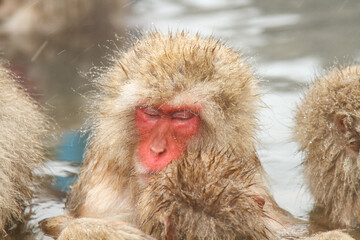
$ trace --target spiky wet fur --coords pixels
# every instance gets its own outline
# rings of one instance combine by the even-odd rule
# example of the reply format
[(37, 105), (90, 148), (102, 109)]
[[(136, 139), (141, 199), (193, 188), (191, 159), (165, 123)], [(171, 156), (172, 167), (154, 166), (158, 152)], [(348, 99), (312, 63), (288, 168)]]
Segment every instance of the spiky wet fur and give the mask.
[[(120, 52), (113, 57), (111, 66), (104, 69), (95, 82), (98, 89), (91, 106), (91, 118), (89, 122), (91, 136), (87, 146), (86, 158), (78, 180), (72, 187), (67, 200), (66, 209), (73, 218), (89, 217), (124, 221), (138, 225), (134, 209), (144, 186), (139, 180), (136, 170), (137, 158), (136, 148), (138, 138), (134, 122), (135, 108), (140, 105), (157, 105), (163, 103), (176, 106), (182, 105), (201, 105), (201, 132), (190, 140), (186, 154), (196, 153), (210, 149), (216, 153), (226, 149), (237, 159), (247, 159), (254, 168), (262, 182), (263, 170), (255, 152), (256, 116), (259, 106), (258, 81), (254, 76), (250, 68), (237, 52), (212, 38), (205, 38), (185, 32), (165, 35), (158, 32), (153, 32), (136, 41), (127, 52)], [(57, 233), (58, 229), (46, 230), (52, 219), (44, 223), (44, 229), (48, 234)], [(270, 199), (269, 206), (276, 204)]]
[(48, 123), (46, 118), (40, 111), (40, 109), (20, 87), (15, 78), (5, 67), (6, 63), (0, 61), (0, 165), (0, 237), (5, 233), (8, 228), (13, 226), (17, 222), (23, 221), (23, 214), (24, 204), (32, 198), (34, 181), (33, 170), (42, 166), (45, 156), (44, 143), (49, 133)]
[(200, 152), (195, 154), (186, 155), (177, 161), (173, 161), (166, 169), (153, 178), (141, 196), (138, 207), (140, 216), (141, 229), (157, 239), (179, 239), (225, 239), (275, 239), (267, 225), (268, 217), (263, 209), (263, 205), (259, 201), (260, 191), (255, 179), (256, 169), (247, 159), (237, 159), (226, 153), (206, 153)]
[[(91, 136), (84, 166), (80, 174), (79, 181), (74, 186), (69, 196), (67, 207), (72, 213), (88, 216), (97, 216), (111, 212), (122, 203), (117, 196), (125, 194), (135, 199), (139, 191), (138, 181), (134, 171), (136, 155), (135, 151), (138, 137), (129, 137), (137, 135), (134, 124), (135, 107), (143, 104), (156, 105), (165, 102), (170, 105), (190, 105), (197, 104), (202, 106), (201, 116), (202, 124), (200, 136), (195, 137), (189, 145), (188, 152), (196, 152), (200, 149), (211, 148), (221, 150), (225, 148), (233, 151), (235, 155), (253, 159), (254, 166), (261, 165), (255, 156), (254, 139), (256, 127), (255, 117), (258, 107), (259, 97), (257, 91), (257, 82), (249, 68), (237, 53), (212, 38), (206, 39), (185, 33), (165, 35), (158, 33), (153, 33), (136, 42), (127, 52), (115, 57), (113, 66), (108, 69), (97, 82), (99, 89), (99, 94), (95, 97), (91, 127)], [(98, 207), (98, 195), (110, 197), (102, 200), (107, 205)], [(86, 211), (82, 209), (89, 206), (96, 212), (94, 215), (90, 209)], [(113, 203), (115, 208), (111, 207)]]
[[(323, 76), (318, 78), (305, 96), (298, 108), (296, 117), (295, 136), (296, 140), (299, 141), (301, 148), (306, 154), (304, 161), (304, 172), (309, 188), (315, 199), (316, 204), (324, 207), (326, 213), (332, 222), (338, 224), (347, 226), (359, 224), (360, 207), (359, 190), (360, 171), (359, 170), (360, 164), (359, 153), (350, 152), (347, 144), (354, 144), (354, 146), (360, 144), (360, 65), (354, 65), (341, 68), (335, 67)], [(345, 133), (341, 132), (336, 120), (339, 115), (344, 119), (344, 125), (347, 129)]]

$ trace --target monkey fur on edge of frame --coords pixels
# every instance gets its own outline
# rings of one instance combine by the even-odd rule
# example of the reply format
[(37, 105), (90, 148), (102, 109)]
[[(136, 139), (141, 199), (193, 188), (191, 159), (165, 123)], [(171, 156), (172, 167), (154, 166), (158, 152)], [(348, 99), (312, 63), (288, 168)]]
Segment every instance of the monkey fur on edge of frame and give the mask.
[(300, 149), (306, 153), (305, 157), (303, 161), (305, 178), (307, 181), (310, 191), (314, 197), (316, 205), (322, 207), (332, 223), (336, 225), (345, 226), (358, 226), (360, 222), (360, 170), (359, 172), (360, 163), (360, 65), (351, 65), (353, 66), (335, 67), (327, 72), (324, 76), (319, 77), (309, 89), (298, 108), (296, 118), (296, 124), (294, 130), (295, 138), (300, 144)]
[(9, 229), (14, 227), (16, 223), (24, 221), (23, 211), (26, 203), (30, 200), (33, 195), (35, 179), (33, 172), (35, 169), (41, 167), (45, 159), (45, 141), (49, 136), (49, 124), (45, 115), (41, 113), (40, 108), (21, 88), (10, 71), (6, 69), (7, 63), (1, 61), (0, 64), (0, 161), (0, 238), (6, 235)]
[[(117, 237), (121, 237), (124, 221), (137, 227), (140, 225), (136, 208), (138, 200), (151, 178), (164, 168), (171, 161), (179, 158), (186, 153), (196, 153), (210, 149), (215, 152), (220, 152), (224, 149), (229, 150), (235, 159), (245, 159), (254, 167), (257, 177), (256, 182), (262, 183), (264, 174), (261, 164), (256, 155), (255, 138), (257, 126), (256, 117), (259, 107), (258, 81), (254, 76), (250, 68), (237, 52), (212, 38), (204, 39), (197, 35), (193, 36), (185, 32), (166, 35), (154, 32), (137, 41), (129, 50), (114, 57), (112, 65), (104, 70), (100, 77), (95, 82), (98, 90), (92, 103), (90, 126), (91, 136), (87, 146), (85, 161), (78, 180), (69, 192), (66, 205), (67, 214), (43, 221), (41, 227), (45, 234), (62, 239), (77, 238), (82, 235), (94, 240), (101, 230), (106, 234), (106, 227), (100, 228), (102, 222), (114, 226), (112, 230), (120, 229)], [(263, 209), (274, 216), (273, 230), (281, 228), (289, 221), (289, 217), (278, 207), (266, 189)]]

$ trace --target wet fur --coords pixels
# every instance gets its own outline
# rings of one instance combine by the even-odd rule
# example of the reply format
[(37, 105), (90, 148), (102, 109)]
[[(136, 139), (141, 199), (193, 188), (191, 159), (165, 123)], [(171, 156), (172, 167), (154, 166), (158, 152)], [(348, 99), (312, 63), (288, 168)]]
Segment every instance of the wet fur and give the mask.
[[(191, 139), (185, 154), (196, 154), (202, 151), (222, 152), (225, 148), (231, 152), (233, 159), (245, 159), (255, 170), (256, 182), (263, 183), (264, 173), (255, 149), (257, 124), (256, 117), (260, 103), (257, 85), (258, 81), (244, 59), (235, 51), (213, 38), (204, 38), (184, 32), (166, 35), (154, 31), (136, 42), (127, 52), (119, 52), (112, 60), (112, 65), (103, 69), (101, 74), (95, 81), (98, 91), (94, 94), (91, 109), (92, 117), (89, 122), (91, 136), (87, 146), (86, 158), (78, 180), (72, 187), (66, 203), (67, 215), (80, 221), (86, 218), (95, 218), (99, 221), (122, 221), (139, 227), (136, 206), (145, 186), (139, 180), (136, 168), (136, 149), (138, 137), (134, 125), (135, 107), (146, 104), (153, 106), (162, 103), (175, 106), (184, 105), (200, 105), (202, 109), (200, 114), (201, 122), (200, 133)], [(287, 215), (279, 209), (265, 187), (263, 194), (266, 204), (263, 209), (274, 216), (279, 222), (283, 222), (283, 218), (288, 219)], [(54, 222), (61, 222), (61, 216), (42, 222), (42, 228), (45, 233), (56, 237), (64, 225), (59, 224), (56, 230)], [(283, 228), (282, 223), (274, 223), (272, 229)], [(92, 231), (90, 228), (83, 231)]]
[(317, 234), (311, 237), (306, 238), (303, 240), (356, 240), (349, 235), (339, 230), (334, 230), (332, 231), (326, 232)]
[(230, 154), (224, 153), (216, 154), (212, 153), (208, 154), (201, 152), (197, 154), (187, 155), (177, 161), (172, 162), (166, 169), (150, 180), (150, 183), (141, 196), (138, 206), (140, 217), (141, 229), (158, 239), (240, 239), (275, 239), (267, 225), (271, 220), (263, 209), (263, 199), (260, 195), (259, 187), (254, 179), (257, 170), (245, 159), (232, 158)]
[[(212, 39), (205, 39), (185, 33), (166, 36), (159, 33), (153, 33), (138, 42), (127, 52), (115, 57), (114, 65), (106, 71), (96, 83), (100, 90), (93, 103), (93, 118), (90, 123), (92, 133), (86, 155), (86, 160), (78, 181), (73, 187), (66, 206), (70, 211), (83, 216), (99, 216), (113, 210), (108, 204), (120, 205), (113, 200), (119, 201), (117, 196), (125, 194), (130, 196), (130, 208), (134, 208), (132, 204), (138, 196), (140, 187), (135, 171), (136, 150), (137, 140), (134, 122), (135, 107), (142, 104), (147, 100), (149, 105), (156, 105), (162, 102), (172, 105), (200, 104), (203, 108), (201, 115), (202, 122), (201, 137), (195, 137), (189, 145), (188, 152), (196, 152), (200, 149), (211, 148), (221, 150), (225, 148), (232, 149), (235, 154), (252, 159), (255, 166), (261, 164), (255, 156), (254, 138), (256, 129), (255, 116), (258, 106), (257, 81), (253, 76), (248, 66), (239, 57), (237, 53)], [(109, 199), (104, 213), (102, 208), (93, 215), (92, 211), (98, 211), (92, 207), (98, 200), (99, 193), (101, 196), (105, 191), (114, 196)]]
[(296, 117), (295, 136), (301, 147), (300, 149), (305, 152), (305, 157), (303, 163), (305, 176), (310, 190), (314, 197), (316, 205), (324, 208), (327, 216), (329, 217), (332, 223), (344, 226), (354, 226), (359, 224), (360, 206), (359, 184), (360, 176), (359, 166), (360, 166), (359, 150), (360, 142), (360, 65), (354, 65), (341, 68), (336, 67), (328, 71), (324, 76), (318, 77), (314, 84), (309, 89), (298, 108)]
[(41, 166), (45, 158), (45, 151), (44, 146), (49, 133), (49, 126), (45, 115), (41, 113), (39, 107), (23, 90), (16, 81), (14, 76), (5, 68), (6, 63), (0, 61), (0, 160), (0, 237), (7, 232), (8, 229), (18, 222), (23, 222), (23, 211), (24, 207), (34, 194), (34, 189), (35, 179), (33, 171)]

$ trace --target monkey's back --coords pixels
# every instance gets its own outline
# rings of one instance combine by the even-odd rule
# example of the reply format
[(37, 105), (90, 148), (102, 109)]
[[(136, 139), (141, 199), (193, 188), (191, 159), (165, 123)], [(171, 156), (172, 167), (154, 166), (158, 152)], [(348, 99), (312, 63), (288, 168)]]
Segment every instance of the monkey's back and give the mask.
[(6, 227), (10, 226), (15, 222), (23, 220), (22, 212), (24, 207), (24, 202), (30, 200), (33, 193), (33, 188), (34, 176), (32, 171), (36, 168), (41, 166), (44, 160), (45, 156), (44, 142), (47, 137), (49, 126), (46, 117), (39, 111), (40, 109), (21, 88), (16, 81), (14, 76), (4, 67), (5, 63), (0, 62), (0, 159), (0, 230), (6, 231)]

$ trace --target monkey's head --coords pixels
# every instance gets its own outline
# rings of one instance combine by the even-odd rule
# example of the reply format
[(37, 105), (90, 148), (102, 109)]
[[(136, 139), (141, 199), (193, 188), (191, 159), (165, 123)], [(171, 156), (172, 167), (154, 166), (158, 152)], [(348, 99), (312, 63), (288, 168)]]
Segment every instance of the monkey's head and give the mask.
[[(311, 156), (316, 158), (345, 155), (353, 159), (357, 159), (359, 155), (360, 145), (360, 65), (346, 66), (343, 69), (337, 68), (332, 69), (328, 74), (322, 77), (318, 78), (304, 98), (298, 110), (296, 117), (296, 127), (295, 132), (296, 138), (301, 144), (301, 150), (303, 150), (308, 154), (315, 154), (318, 156)], [(343, 154), (334, 154), (336, 150), (341, 151)], [(330, 155), (325, 157), (325, 153)]]
[(305, 174), (309, 180), (310, 190), (314, 195), (317, 202), (324, 204), (334, 213), (332, 216), (335, 222), (341, 221), (339, 215), (347, 215), (358, 214), (358, 212), (352, 210), (352, 206), (346, 207), (351, 210), (347, 213), (341, 209), (347, 205), (353, 205), (354, 202), (358, 202), (358, 192), (359, 188), (358, 181), (360, 174), (359, 170), (360, 164), (360, 157), (359, 153), (360, 147), (360, 65), (353, 65), (342, 68), (334, 68), (325, 75), (317, 79), (313, 86), (311, 86), (298, 109), (296, 117), (295, 136), (297, 141), (299, 141), (301, 150), (305, 152), (306, 156), (304, 160)]
[(171, 162), (167, 168), (151, 179), (150, 183), (141, 196), (138, 207), (140, 216), (141, 229), (157, 239), (165, 239), (170, 240), (185, 239), (275, 239), (269, 229), (270, 219), (263, 209), (265, 201), (260, 194), (261, 188), (256, 181), (256, 168), (246, 159), (238, 159), (227, 153), (200, 152), (196, 154), (186, 154), (177, 161)]
[(115, 57), (113, 63), (97, 81), (100, 91), (96, 97), (94, 103), (93, 133), (89, 154), (110, 159), (123, 169), (126, 168), (126, 174), (130, 174), (134, 168), (136, 173), (147, 176), (157, 173), (168, 165), (171, 161), (180, 157), (186, 152), (197, 152), (200, 148), (223, 149), (231, 149), (235, 155), (240, 155), (246, 157), (255, 156), (254, 139), (256, 128), (255, 116), (258, 106), (257, 82), (248, 66), (238, 53), (211, 38), (204, 39), (197, 35), (193, 36), (187, 33), (181, 33), (165, 35), (155, 32), (136, 42), (127, 52)]

